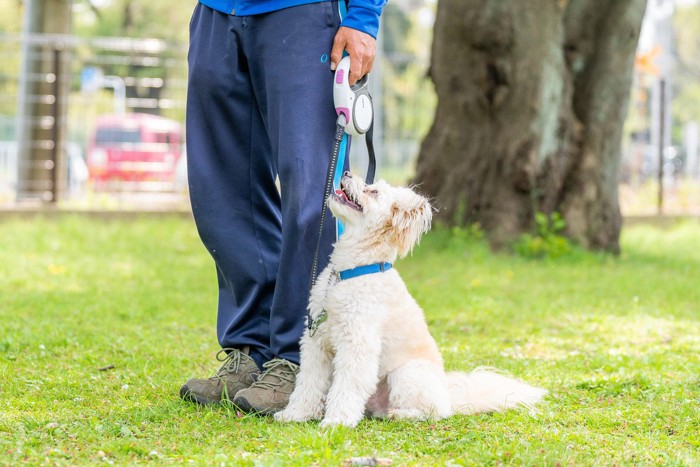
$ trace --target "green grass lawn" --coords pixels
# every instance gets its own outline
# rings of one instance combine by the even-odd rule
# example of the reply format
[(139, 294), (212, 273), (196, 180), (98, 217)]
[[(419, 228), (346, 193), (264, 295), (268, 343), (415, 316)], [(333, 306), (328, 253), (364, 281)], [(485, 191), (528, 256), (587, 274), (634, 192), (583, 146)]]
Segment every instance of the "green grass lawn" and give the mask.
[(364, 420), (357, 429), (319, 430), (317, 423), (281, 425), (268, 418), (240, 417), (230, 408), (200, 408), (178, 400), (178, 387), (190, 376), (207, 376), (217, 369), (215, 327), (215, 269), (197, 236), (191, 220), (168, 218), (108, 221), (68, 216), (59, 220), (3, 220), (0, 229), (0, 465), (134, 463), (217, 465), (338, 465), (350, 457), (373, 456), (393, 459), (394, 465), (554, 464), (700, 464), (700, 224), (691, 222), (665, 229), (637, 226), (624, 231), (622, 256), (616, 258), (576, 251), (561, 259), (539, 261), (489, 252), (482, 242), (441, 230), (428, 235), (412, 256), (396, 265), (425, 312), (449, 368), (467, 370), (480, 365), (492, 365), (551, 391), (537, 414), (519, 411), (416, 423)]

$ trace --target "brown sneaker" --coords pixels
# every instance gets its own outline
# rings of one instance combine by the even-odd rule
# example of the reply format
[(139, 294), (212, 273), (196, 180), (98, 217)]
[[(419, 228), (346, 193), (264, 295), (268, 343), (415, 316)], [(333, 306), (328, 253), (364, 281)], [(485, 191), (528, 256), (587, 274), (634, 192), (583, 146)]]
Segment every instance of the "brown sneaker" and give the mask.
[(241, 390), (235, 394), (234, 404), (244, 411), (270, 415), (282, 410), (287, 404), (295, 383), (296, 376), (300, 366), (283, 359), (276, 358), (262, 365), (265, 371), (250, 387)]
[(224, 401), (228, 401), (240, 390), (248, 387), (254, 382), (259, 371), (257, 364), (248, 355), (248, 348), (246, 347), (242, 350), (232, 348), (222, 349), (217, 354), (217, 360), (224, 362), (216, 375), (207, 379), (190, 379), (180, 388), (180, 397), (186, 400), (204, 405), (218, 404)]

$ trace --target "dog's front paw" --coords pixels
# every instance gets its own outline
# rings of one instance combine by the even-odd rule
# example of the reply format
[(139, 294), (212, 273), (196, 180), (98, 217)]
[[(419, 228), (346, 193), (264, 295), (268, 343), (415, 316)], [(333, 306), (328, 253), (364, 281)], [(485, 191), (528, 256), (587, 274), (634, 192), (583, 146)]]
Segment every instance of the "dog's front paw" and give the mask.
[(344, 426), (350, 428), (355, 428), (359, 422), (347, 420), (340, 420), (326, 419), (324, 418), (319, 425), (322, 428), (330, 428), (338, 426)]
[(321, 422), (319, 426), (322, 428), (328, 428), (338, 426), (345, 426), (349, 428), (355, 428), (361, 420), (361, 417), (359, 418), (341, 417), (326, 416)]
[(314, 418), (312, 414), (307, 414), (297, 411), (285, 409), (281, 411), (274, 414), (274, 419), (279, 422), (303, 422), (311, 420)]
[(393, 408), (388, 410), (387, 418), (395, 420), (404, 420), (408, 419), (413, 420), (425, 420), (429, 418), (427, 414), (417, 409), (409, 409)]

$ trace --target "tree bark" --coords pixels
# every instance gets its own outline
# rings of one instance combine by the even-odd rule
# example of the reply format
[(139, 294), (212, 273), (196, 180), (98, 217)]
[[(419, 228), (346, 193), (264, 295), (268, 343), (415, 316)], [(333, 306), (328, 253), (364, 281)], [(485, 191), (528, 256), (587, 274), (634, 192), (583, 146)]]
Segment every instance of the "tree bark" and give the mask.
[(439, 219), (454, 226), (479, 222), (495, 246), (505, 245), (533, 227), (535, 212), (560, 212), (568, 224), (566, 234), (586, 247), (618, 252), (621, 220), (617, 199), (620, 142), (626, 113), (634, 56), (646, 0), (617, 0), (609, 2), (589, 0), (439, 0), (430, 72), (439, 99), (434, 123), (421, 148), (415, 182), (436, 201)]

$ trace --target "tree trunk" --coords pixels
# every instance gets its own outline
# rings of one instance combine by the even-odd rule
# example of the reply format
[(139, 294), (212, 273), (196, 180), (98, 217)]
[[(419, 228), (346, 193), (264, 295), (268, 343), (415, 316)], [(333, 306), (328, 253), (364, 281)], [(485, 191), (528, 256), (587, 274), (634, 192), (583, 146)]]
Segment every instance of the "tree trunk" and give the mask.
[(439, 99), (434, 123), (421, 148), (415, 182), (437, 202), (439, 219), (449, 224), (480, 223), (495, 246), (505, 245), (533, 227), (535, 212), (560, 212), (567, 223), (567, 235), (588, 248), (618, 251), (621, 220), (617, 198), (617, 185), (622, 128), (626, 113), (634, 56), (646, 0), (618, 0), (607, 2), (591, 0), (439, 0), (430, 72)]
[(23, 32), (28, 36), (23, 39), (22, 68), (19, 84), (17, 127), (18, 155), (18, 173), (17, 200), (35, 199), (55, 203), (59, 199), (65, 177), (66, 105), (70, 81), (70, 71), (66, 65), (64, 46), (60, 40), (33, 43), (34, 34), (70, 34), (72, 29), (71, 14), (71, 2), (64, 0), (30, 0), (25, 3)]

